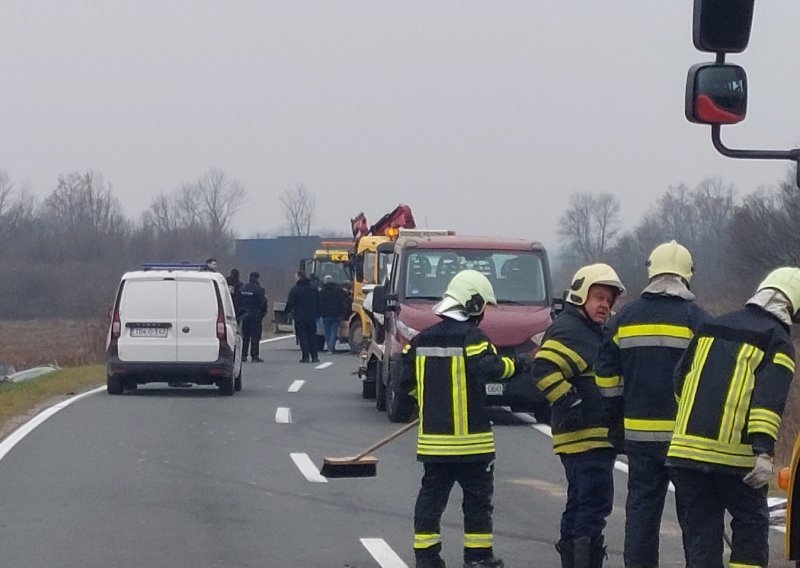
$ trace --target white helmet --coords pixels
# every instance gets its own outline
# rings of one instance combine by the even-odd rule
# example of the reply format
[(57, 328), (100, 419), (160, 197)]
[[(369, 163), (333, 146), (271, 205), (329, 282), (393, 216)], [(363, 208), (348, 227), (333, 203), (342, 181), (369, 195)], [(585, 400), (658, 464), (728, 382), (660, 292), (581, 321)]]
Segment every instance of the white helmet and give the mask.
[(434, 311), (438, 314), (454, 310), (460, 310), (471, 316), (477, 316), (482, 314), (487, 303), (496, 304), (497, 302), (491, 283), (485, 275), (477, 271), (469, 269), (457, 273), (450, 281), (441, 301), (434, 306)]
[(603, 285), (618, 289), (618, 296), (625, 292), (625, 288), (619, 277), (615, 271), (610, 265), (602, 263), (597, 263), (580, 268), (575, 274), (572, 279), (570, 287), (567, 291), (566, 301), (575, 305), (583, 306), (587, 300), (589, 289), (594, 285)]
[(662, 274), (674, 274), (684, 279), (687, 284), (690, 283), (694, 270), (692, 257), (688, 249), (675, 241), (675, 239), (667, 243), (664, 243), (656, 247), (651, 253), (646, 263), (649, 279)]
[(774, 270), (768, 274), (758, 287), (759, 292), (766, 289), (774, 289), (783, 293), (789, 301), (791, 305), (791, 316), (793, 321), (797, 322), (800, 317), (800, 268), (794, 267), (782, 267)]

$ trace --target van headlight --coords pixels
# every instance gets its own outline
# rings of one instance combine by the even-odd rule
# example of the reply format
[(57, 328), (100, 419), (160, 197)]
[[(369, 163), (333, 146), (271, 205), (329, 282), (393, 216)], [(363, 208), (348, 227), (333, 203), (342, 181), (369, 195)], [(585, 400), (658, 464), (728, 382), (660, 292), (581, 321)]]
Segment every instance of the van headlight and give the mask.
[(398, 319), (396, 323), (397, 330), (401, 337), (407, 341), (411, 341), (415, 336), (419, 334), (419, 331), (405, 324)]

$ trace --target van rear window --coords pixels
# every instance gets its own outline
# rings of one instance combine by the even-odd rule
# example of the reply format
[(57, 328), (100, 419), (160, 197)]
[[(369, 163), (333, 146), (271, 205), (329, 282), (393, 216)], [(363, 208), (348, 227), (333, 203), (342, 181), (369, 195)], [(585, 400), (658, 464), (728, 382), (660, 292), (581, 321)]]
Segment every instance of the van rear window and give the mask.
[(125, 319), (147, 320), (149, 321), (174, 320), (176, 316), (176, 280), (148, 280), (142, 281), (130, 280), (125, 283), (120, 306), (120, 316)]

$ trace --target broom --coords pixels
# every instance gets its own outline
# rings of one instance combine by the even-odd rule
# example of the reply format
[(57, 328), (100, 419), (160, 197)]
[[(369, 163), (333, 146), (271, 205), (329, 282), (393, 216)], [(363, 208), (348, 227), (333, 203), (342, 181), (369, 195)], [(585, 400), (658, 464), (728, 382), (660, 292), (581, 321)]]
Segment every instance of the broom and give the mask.
[(366, 449), (353, 457), (324, 458), (323, 466), (319, 473), (326, 478), (350, 478), (373, 477), (377, 476), (377, 464), (379, 460), (369, 454), (387, 444), (418, 425), (419, 417), (397, 430), (382, 438)]

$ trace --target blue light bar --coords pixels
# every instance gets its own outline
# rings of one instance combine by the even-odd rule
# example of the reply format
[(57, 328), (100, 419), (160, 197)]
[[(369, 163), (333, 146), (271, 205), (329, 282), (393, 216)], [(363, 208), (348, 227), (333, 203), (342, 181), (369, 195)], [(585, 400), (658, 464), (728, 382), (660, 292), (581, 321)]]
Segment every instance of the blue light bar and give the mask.
[(192, 270), (201, 271), (208, 270), (207, 264), (201, 263), (192, 263), (186, 262), (174, 263), (146, 263), (142, 264), (142, 270), (164, 270), (168, 271), (175, 270)]

